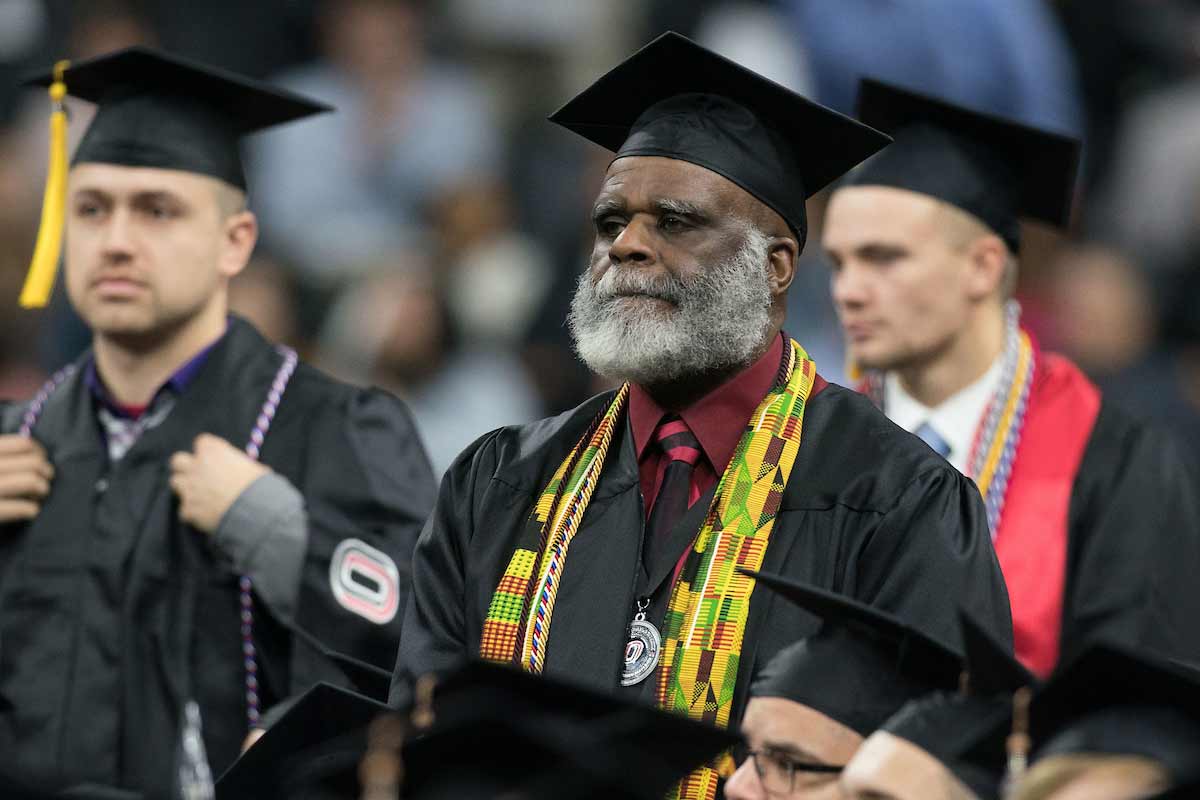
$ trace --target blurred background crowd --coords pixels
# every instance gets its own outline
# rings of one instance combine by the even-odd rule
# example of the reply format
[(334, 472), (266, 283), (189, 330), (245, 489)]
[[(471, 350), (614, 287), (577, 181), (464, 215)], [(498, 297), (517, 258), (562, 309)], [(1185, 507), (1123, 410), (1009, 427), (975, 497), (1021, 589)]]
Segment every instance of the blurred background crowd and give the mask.
[[(600, 0), (0, 0), (0, 299), (0, 397), (28, 397), (48, 374), (88, 344), (60, 289), (48, 310), (21, 312), (15, 302), (36, 234), (45, 171), (48, 104), (44, 92), (20, 89), (20, 79), (65, 57), (77, 60), (141, 42), (272, 82), (332, 103), (339, 111), (249, 139), (250, 204), (263, 226), (255, 262), (235, 283), (232, 305), (271, 338), (294, 345), (313, 362), (343, 379), (386, 387), (407, 399), (439, 473), (479, 433), (568, 409), (600, 388), (572, 354), (563, 317), (591, 245), (588, 210), (610, 156), (543, 119), (617, 59), (667, 29), (676, 30), (822, 103), (852, 114), (857, 81), (865, 74), (1083, 138), (1085, 153), (1071, 235), (1027, 229), (1018, 296), (1042, 345), (1070, 354), (1116, 403), (1200, 442), (1200, 0)], [(787, 331), (805, 345), (826, 378), (844, 380), (842, 346), (819, 245), (822, 197), (812, 200), (810, 244), (790, 301)], [(72, 100), (72, 132), (78, 137), (92, 109)]]

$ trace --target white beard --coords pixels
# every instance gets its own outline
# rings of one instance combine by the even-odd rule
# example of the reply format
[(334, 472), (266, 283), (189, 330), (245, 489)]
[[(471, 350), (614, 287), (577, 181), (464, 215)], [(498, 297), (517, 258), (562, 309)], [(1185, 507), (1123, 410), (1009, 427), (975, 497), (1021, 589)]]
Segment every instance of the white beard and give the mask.
[[(579, 356), (594, 372), (612, 379), (652, 385), (746, 364), (765, 340), (771, 325), (770, 313), (772, 302), (767, 265), (770, 238), (752, 227), (740, 248), (730, 259), (698, 275), (682, 280), (669, 275), (652, 278), (636, 266), (612, 267), (594, 284), (587, 269), (580, 277), (567, 321)], [(665, 310), (662, 303), (644, 298), (624, 298), (619, 295), (639, 293), (667, 301), (674, 306)]]

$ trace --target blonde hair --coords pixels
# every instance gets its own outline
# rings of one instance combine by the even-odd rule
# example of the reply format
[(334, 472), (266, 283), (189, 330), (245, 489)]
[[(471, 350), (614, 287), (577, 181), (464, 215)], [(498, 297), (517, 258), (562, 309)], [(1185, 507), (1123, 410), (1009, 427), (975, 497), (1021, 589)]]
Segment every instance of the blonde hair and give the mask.
[(1145, 779), (1147, 793), (1165, 790), (1171, 786), (1170, 774), (1160, 763), (1146, 756), (1132, 755), (1065, 754), (1049, 756), (1038, 761), (1007, 794), (1005, 800), (1050, 800), (1058, 791), (1085, 774), (1101, 768), (1111, 771), (1122, 771)]
[(246, 210), (247, 206), (247, 197), (246, 192), (233, 185), (217, 179), (215, 193), (219, 212), (222, 220)]
[[(990, 236), (999, 238), (995, 232), (977, 217), (949, 203), (939, 201), (942, 230), (952, 248), (963, 250), (981, 237)], [(1017, 283), (1019, 263), (1015, 253), (1004, 243), (1006, 256), (1004, 268), (999, 286), (1001, 302), (1010, 299), (1015, 291)]]

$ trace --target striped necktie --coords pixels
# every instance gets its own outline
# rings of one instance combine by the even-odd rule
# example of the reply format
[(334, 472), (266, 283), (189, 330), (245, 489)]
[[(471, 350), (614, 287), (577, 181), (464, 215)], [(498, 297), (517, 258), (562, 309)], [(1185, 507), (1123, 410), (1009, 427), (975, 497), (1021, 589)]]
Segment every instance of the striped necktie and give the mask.
[(921, 424), (913, 433), (924, 441), (933, 450), (944, 459), (948, 459), (952, 449), (950, 445), (927, 420)]
[(656, 495), (648, 522), (649, 541), (660, 542), (680, 519), (698, 496), (692, 484), (692, 475), (695, 466), (703, 454), (697, 439), (685, 422), (676, 413), (664, 417), (654, 432), (653, 439), (664, 457), (669, 459)]

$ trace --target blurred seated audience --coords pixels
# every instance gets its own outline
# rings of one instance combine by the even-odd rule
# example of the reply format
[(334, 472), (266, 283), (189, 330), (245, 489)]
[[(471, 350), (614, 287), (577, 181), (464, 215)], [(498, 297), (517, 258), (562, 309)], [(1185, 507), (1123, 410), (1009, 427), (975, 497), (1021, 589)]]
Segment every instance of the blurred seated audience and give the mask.
[(301, 130), (283, 128), (257, 137), (252, 149), (251, 202), (261, 217), (264, 243), (287, 263), (295, 265), (303, 282), (321, 287), (339, 287), (354, 276), (352, 270), (413, 241), (412, 232), (422, 229), (429, 204), (461, 182), (496, 166), (499, 143), (486, 93), (461, 65), (434, 60), (427, 54), (426, 5), (416, 0), (327, 0), (320, 6), (318, 30), (324, 59), (277, 76), (280, 85), (333, 104), (337, 110)]
[(540, 404), (524, 367), (512, 350), (502, 345), (461, 338), (451, 323), (444, 296), (428, 264), (412, 253), (398, 252), (369, 271), (368, 276), (345, 291), (333, 305), (318, 344), (317, 363), (342, 379), (357, 383), (378, 385), (403, 397), (410, 407), (436, 474), (440, 475), (463, 449), (481, 435), (496, 428), (531, 421), (542, 414)]

